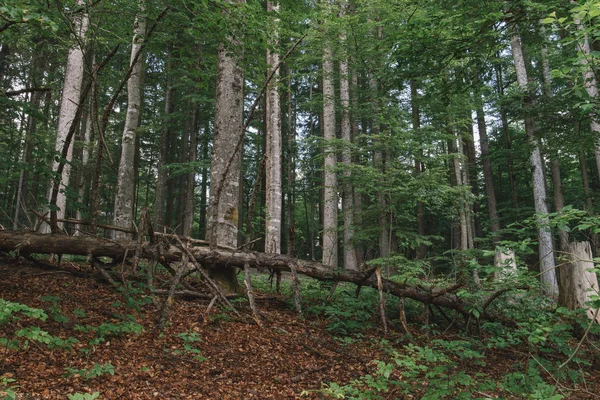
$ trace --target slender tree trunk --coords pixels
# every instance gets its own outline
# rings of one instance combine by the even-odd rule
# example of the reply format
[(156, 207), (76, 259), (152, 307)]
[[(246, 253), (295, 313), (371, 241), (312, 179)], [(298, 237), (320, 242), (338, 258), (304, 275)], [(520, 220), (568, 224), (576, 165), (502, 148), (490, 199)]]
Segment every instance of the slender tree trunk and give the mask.
[(590, 211), (593, 207), (591, 190), (589, 180), (587, 163), (586, 159), (585, 150), (581, 149), (579, 153), (579, 160), (581, 176), (583, 189), (584, 189), (585, 203), (587, 210)]
[[(512, 141), (510, 132), (510, 128), (506, 108), (501, 105), (500, 108), (500, 112), (501, 124), (508, 153), (508, 158), (507, 162), (508, 170), (508, 174), (511, 190), (511, 196), (512, 204), (515, 209), (519, 209), (518, 192), (517, 182), (512, 159)], [(496, 70), (497, 91), (499, 95), (504, 96), (502, 67), (498, 66)]]
[(335, 170), (337, 162), (336, 152), (334, 146), (331, 141), (336, 139), (335, 102), (334, 79), (333, 75), (334, 71), (332, 48), (330, 43), (326, 43), (323, 50), (323, 116), (324, 158), (324, 183), (323, 196), (324, 200), (323, 215), (323, 239), (322, 248), (323, 252), (322, 263), (333, 268), (337, 267), (338, 263), (338, 242), (337, 229), (338, 209), (337, 174)]
[[(135, 20), (131, 51), (130, 65), (135, 62), (127, 84), (128, 88), (127, 113), (122, 138), (121, 154), (117, 179), (114, 219), (114, 225), (125, 228), (131, 228), (134, 217), (133, 213), (136, 181), (134, 163), (136, 152), (136, 131), (138, 127), (140, 118), (142, 84), (141, 79), (144, 60), (138, 54), (142, 49), (146, 28), (145, 7), (144, 0), (139, 0), (138, 4), (140, 11)], [(115, 239), (121, 239), (127, 237), (127, 233), (115, 231)]]
[[(68, 52), (66, 68), (59, 115), (55, 149), (57, 153), (61, 153), (63, 149), (68, 133), (73, 122), (78, 108), (80, 105), (84, 71), (84, 54), (82, 46), (89, 24), (88, 14), (85, 12), (75, 15), (74, 30), (76, 37), (76, 44), (70, 48)], [(65, 217), (67, 201), (66, 195), (64, 189), (68, 188), (70, 175), (70, 167), (69, 163), (72, 159), (73, 149), (72, 141), (67, 152), (67, 163), (65, 165), (61, 176), (54, 179), (60, 179), (61, 189), (57, 197), (55, 206), (58, 208), (57, 218), (61, 219)], [(50, 226), (45, 222), (40, 225), (40, 232), (46, 233), (50, 232)], [(53, 172), (58, 170), (59, 162), (54, 159), (52, 167)], [(49, 184), (48, 197), (49, 201), (52, 191), (53, 183)], [(79, 5), (83, 4), (83, 0), (78, 0)]]
[[(358, 73), (354, 70), (352, 74), (352, 85), (351, 100), (352, 108), (354, 113), (351, 119), (351, 138), (354, 143), (356, 143), (359, 133), (359, 117), (356, 115), (359, 108), (359, 97), (358, 90), (359, 86), (358, 77)], [(353, 208), (354, 228), (359, 231), (362, 229), (362, 195), (359, 191), (355, 190), (353, 192), (353, 203), (354, 209)], [(365, 258), (364, 249), (360, 244), (355, 244), (355, 253), (357, 265), (359, 266), (363, 263)], [(359, 163), (359, 159), (358, 156), (354, 156), (354, 162)]]
[[(592, 52), (588, 35), (580, 19), (574, 18), (574, 21), (577, 26), (583, 33), (583, 39), (580, 41), (578, 46), (583, 56), (580, 58), (582, 66), (586, 69), (583, 73), (584, 86), (589, 96), (593, 101), (597, 101), (599, 94), (596, 76), (593, 66), (590, 61), (592, 58), (591, 54)], [(598, 173), (600, 176), (600, 123), (596, 116), (592, 115), (590, 123), (590, 128), (595, 141), (594, 152)], [(576, 5), (578, 4), (575, 0), (571, 0), (571, 3)]]
[[(207, 218), (207, 194), (209, 174), (209, 169), (206, 165), (202, 167), (201, 176), (200, 203), (199, 227), (200, 232), (199, 237), (206, 238)], [(207, 160), (209, 156), (210, 125), (207, 119), (204, 125), (202, 137), (201, 138), (202, 160)]]
[(156, 231), (162, 232), (165, 225), (165, 202), (167, 195), (167, 188), (168, 172), (166, 168), (168, 161), (169, 145), (171, 134), (170, 122), (174, 102), (175, 90), (172, 86), (171, 82), (168, 82), (165, 93), (164, 116), (164, 126), (162, 130), (160, 141), (158, 166), (157, 167), (157, 179), (155, 196), (154, 227)]
[(482, 95), (477, 91), (475, 95), (477, 123), (480, 140), (481, 160), (484, 178), (486, 196), (492, 241), (495, 247), (500, 243), (500, 223), (497, 210), (497, 204), (489, 148), (489, 140), (485, 118)]
[[(183, 222), (182, 227), (183, 235), (191, 237), (193, 228), (194, 216), (194, 202), (195, 194), (196, 172), (196, 168), (194, 167), (186, 175), (187, 180), (186, 185), (186, 191), (183, 209)], [(197, 148), (198, 134), (199, 128), (198, 126), (199, 110), (197, 106), (193, 112), (190, 129), (190, 141), (188, 155), (188, 162), (193, 165), (197, 157)]]
[[(540, 149), (539, 140), (536, 135), (537, 127), (532, 117), (525, 115), (525, 129), (531, 148), (530, 162), (532, 167), (532, 180), (535, 209), (537, 215), (538, 229), (539, 255), (542, 289), (545, 294), (553, 298), (558, 298), (558, 286), (555, 268), (554, 251), (551, 232), (549, 227), (546, 189), (543, 168), (543, 161)], [(525, 110), (530, 110), (536, 104), (529, 87), (529, 82), (519, 35), (516, 32), (514, 25), (511, 40), (511, 47), (519, 86), (527, 95), (524, 106)]]
[[(413, 130), (417, 132), (417, 136), (421, 126), (421, 121), (420, 110), (418, 104), (418, 89), (416, 80), (410, 80), (411, 100), (411, 116)], [(426, 229), (423, 200), (417, 199), (416, 205), (417, 231), (418, 235), (422, 238), (426, 235)], [(422, 149), (418, 149), (416, 158), (415, 159), (415, 174), (421, 174), (424, 170), (424, 166), (421, 160), (423, 159), (423, 153)], [(426, 258), (427, 248), (426, 244), (421, 243), (418, 247), (417, 252), (417, 259), (422, 259)]]
[[(354, 244), (354, 212), (353, 189), (351, 181), (351, 172), (350, 168), (352, 163), (350, 146), (352, 141), (351, 132), (350, 107), (349, 71), (347, 56), (344, 56), (339, 65), (340, 71), (340, 89), (341, 117), (341, 139), (347, 143), (342, 151), (341, 160), (344, 170), (343, 174), (344, 180), (342, 190), (342, 203), (344, 230), (343, 231), (343, 246), (344, 268), (350, 270), (358, 270), (356, 254)], [(344, 0), (341, 4), (340, 17), (344, 18), (347, 4)], [(341, 46), (345, 46), (346, 40), (346, 33), (341, 33), (339, 40)]]
[(273, 46), (274, 50), (267, 49), (268, 76), (272, 73), (274, 68), (277, 68), (267, 90), (266, 107), (266, 152), (267, 156), (266, 171), (266, 218), (265, 253), (281, 254), (282, 198), (282, 153), (281, 110), (279, 87), (279, 78), (280, 74), (278, 66), (280, 57), (278, 52), (279, 38), (279, 3), (271, 1), (267, 1), (267, 11), (273, 15), (274, 42)]

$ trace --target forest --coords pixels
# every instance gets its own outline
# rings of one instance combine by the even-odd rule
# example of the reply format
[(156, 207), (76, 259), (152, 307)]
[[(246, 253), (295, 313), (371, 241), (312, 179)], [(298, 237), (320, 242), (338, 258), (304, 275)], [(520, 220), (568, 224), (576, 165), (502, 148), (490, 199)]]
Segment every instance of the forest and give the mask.
[(592, 399), (600, 397), (600, 267), (600, 92), (600, 0), (0, 0), (0, 399), (190, 398), (223, 399)]

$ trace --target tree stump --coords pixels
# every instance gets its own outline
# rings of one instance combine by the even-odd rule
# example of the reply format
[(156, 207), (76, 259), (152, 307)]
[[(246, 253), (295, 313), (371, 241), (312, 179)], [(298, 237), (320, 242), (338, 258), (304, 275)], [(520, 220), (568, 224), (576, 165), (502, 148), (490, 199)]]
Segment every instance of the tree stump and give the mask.
[(586, 242), (574, 242), (569, 244), (567, 250), (567, 261), (560, 266), (560, 284), (559, 305), (566, 307), (570, 310), (585, 308), (587, 316), (591, 319), (595, 319), (597, 323), (600, 323), (600, 317), (595, 310), (587, 304), (590, 300), (590, 296), (598, 293), (599, 288), (597, 276), (593, 270), (594, 266), (592, 259), (592, 253), (590, 243)]

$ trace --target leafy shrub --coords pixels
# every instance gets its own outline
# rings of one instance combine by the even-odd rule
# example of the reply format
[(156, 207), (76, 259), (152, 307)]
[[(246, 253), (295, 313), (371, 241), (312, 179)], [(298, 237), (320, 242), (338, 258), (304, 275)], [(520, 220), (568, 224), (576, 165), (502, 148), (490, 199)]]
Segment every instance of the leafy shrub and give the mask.
[(106, 374), (114, 375), (114, 366), (109, 363), (102, 364), (94, 363), (93, 367), (89, 369), (81, 369), (69, 367), (65, 368), (67, 372), (66, 376), (71, 376), (78, 375), (82, 377), (86, 381), (95, 378), (99, 377)]

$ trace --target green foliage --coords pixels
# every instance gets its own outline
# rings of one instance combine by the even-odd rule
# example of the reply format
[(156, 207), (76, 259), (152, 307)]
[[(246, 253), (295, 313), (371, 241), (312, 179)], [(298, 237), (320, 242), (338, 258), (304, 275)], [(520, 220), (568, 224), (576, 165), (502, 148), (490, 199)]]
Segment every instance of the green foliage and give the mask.
[(89, 343), (92, 347), (105, 341), (107, 338), (112, 337), (120, 336), (131, 333), (137, 334), (143, 332), (144, 330), (143, 326), (133, 321), (125, 321), (118, 323), (104, 323), (98, 326), (88, 326), (76, 325), (75, 330), (82, 332), (93, 332), (96, 336), (90, 340)]
[(195, 360), (201, 362), (207, 360), (206, 357), (202, 356), (201, 350), (195, 347), (194, 343), (203, 341), (202, 340), (197, 332), (184, 332), (177, 335), (183, 342), (183, 349), (176, 349), (172, 350), (172, 354), (184, 354), (182, 353), (192, 354)]
[(23, 304), (11, 302), (0, 298), (0, 325), (19, 320), (19, 317), (13, 315), (18, 313), (24, 316), (45, 321), (47, 318), (47, 314), (43, 310), (29, 307)]
[(17, 394), (14, 390), (19, 386), (13, 385), (16, 379), (9, 378), (3, 375), (4, 376), (0, 376), (0, 399), (5, 400), (17, 400)]
[(96, 399), (100, 396), (100, 392), (95, 392), (93, 393), (80, 393), (68, 394), (67, 396), (69, 400), (92, 400)]
[(114, 366), (109, 363), (101, 364), (94, 362), (94, 364), (91, 368), (87, 369), (81, 369), (70, 367), (64, 368), (67, 372), (66, 376), (70, 377), (76, 375), (80, 376), (86, 381), (108, 374), (110, 375), (114, 375)]
[(33, 341), (47, 345), (49, 349), (58, 348), (68, 350), (72, 350), (72, 345), (79, 342), (79, 340), (73, 337), (66, 339), (62, 339), (52, 335), (38, 327), (28, 327), (16, 331), (15, 336), (25, 340), (24, 347), (27, 347), (29, 341)]
[(53, 304), (49, 311), (50, 316), (58, 323), (68, 323), (69, 319), (64, 315), (58, 305), (58, 302), (62, 299), (58, 296), (50, 295), (45, 295), (39, 299), (44, 302), (49, 302)]

